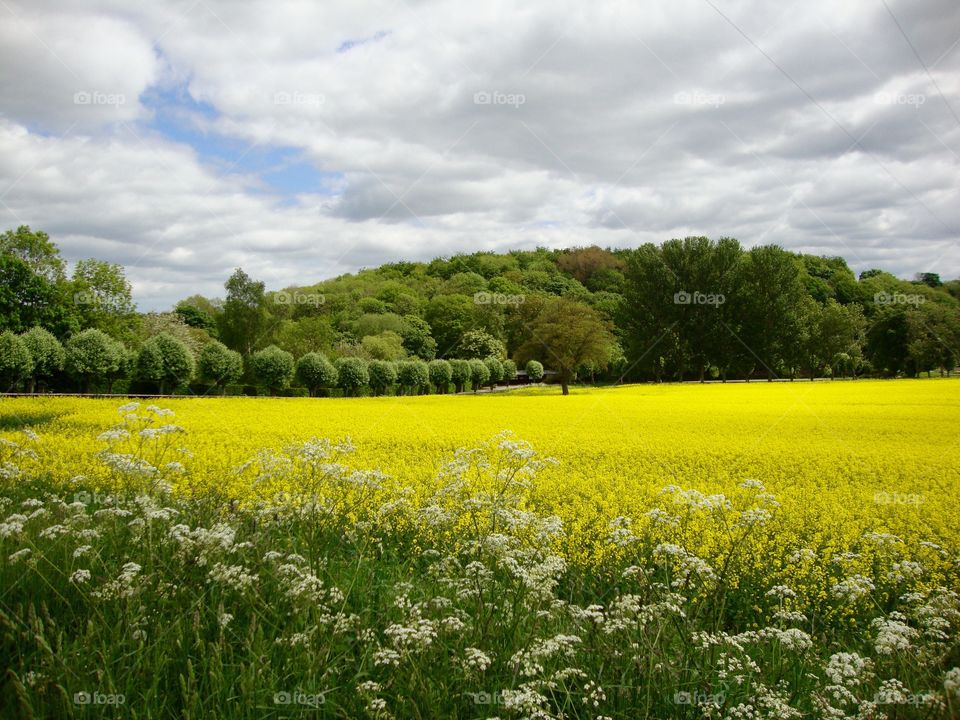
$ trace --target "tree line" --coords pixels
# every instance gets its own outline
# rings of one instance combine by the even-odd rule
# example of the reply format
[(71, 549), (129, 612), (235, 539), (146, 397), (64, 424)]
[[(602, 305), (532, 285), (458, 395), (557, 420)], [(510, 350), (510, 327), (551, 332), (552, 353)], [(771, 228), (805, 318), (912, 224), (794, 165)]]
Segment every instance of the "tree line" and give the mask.
[(953, 371), (960, 351), (960, 281), (943, 282), (936, 273), (924, 273), (907, 282), (877, 268), (854, 275), (843, 258), (796, 254), (773, 245), (744, 249), (736, 239), (695, 237), (615, 251), (594, 247), (458, 255), (425, 263), (396, 262), (308, 285), (273, 291), (238, 267), (224, 284), (224, 298), (188, 297), (165, 312), (136, 312), (122, 266), (93, 259), (77, 261), (69, 277), (58, 249), (46, 234), (24, 226), (0, 234), (0, 377), (5, 389), (208, 393), (363, 394), (444, 392), (508, 381), (518, 367), (537, 375), (538, 367), (566, 390), (574, 382), (894, 376)]

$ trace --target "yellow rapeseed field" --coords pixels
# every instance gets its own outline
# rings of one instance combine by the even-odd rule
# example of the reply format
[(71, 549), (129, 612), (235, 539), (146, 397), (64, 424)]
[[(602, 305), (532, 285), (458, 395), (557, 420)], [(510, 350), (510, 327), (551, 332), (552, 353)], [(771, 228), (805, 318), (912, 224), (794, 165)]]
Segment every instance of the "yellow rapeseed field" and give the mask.
[[(637, 518), (671, 500), (661, 490), (670, 486), (736, 498), (744, 480), (756, 479), (780, 502), (765, 541), (785, 547), (813, 547), (828, 558), (833, 548), (849, 549), (866, 532), (893, 533), (908, 542), (931, 541), (956, 554), (960, 525), (960, 383), (952, 379), (930, 380), (635, 386), (575, 391), (567, 398), (552, 388), (472, 396), (440, 396), (337, 399), (275, 399), (229, 398), (165, 399), (157, 404), (175, 411), (174, 421), (188, 432), (177, 440), (191, 452), (176, 458), (186, 466), (190, 483), (201, 487), (214, 485), (242, 497), (250, 490), (234, 470), (261, 449), (313, 437), (353, 440), (357, 450), (351, 462), (387, 473), (397, 485), (423, 489), (456, 447), (474, 447), (504, 429), (531, 443), (536, 451), (559, 461), (538, 474), (534, 495), (540, 511), (562, 517), (571, 539), (565, 551), (571, 560), (596, 561), (608, 550), (608, 523), (618, 516)], [(95, 454), (106, 447), (96, 436), (118, 422), (117, 400), (54, 398), (2, 400), (4, 436), (27, 424), (39, 435), (42, 465), (63, 480), (82, 473), (92, 479), (108, 476)], [(688, 541), (709, 555), (711, 530), (691, 528)]]

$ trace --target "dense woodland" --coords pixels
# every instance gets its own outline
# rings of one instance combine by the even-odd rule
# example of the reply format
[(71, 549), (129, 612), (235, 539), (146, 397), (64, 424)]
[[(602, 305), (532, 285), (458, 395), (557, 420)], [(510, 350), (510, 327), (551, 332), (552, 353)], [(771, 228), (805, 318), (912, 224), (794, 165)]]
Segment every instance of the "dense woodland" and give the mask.
[(908, 282), (878, 268), (854, 275), (843, 258), (795, 254), (772, 244), (746, 249), (736, 239), (695, 237), (615, 251), (592, 247), (458, 255), (426, 262), (396, 262), (312, 284), (272, 291), (239, 268), (225, 281), (223, 298), (188, 297), (166, 312), (137, 313), (122, 266), (94, 259), (77, 261), (69, 274), (56, 244), (44, 233), (23, 227), (0, 234), (0, 377), (4, 390), (217, 394), (369, 394), (461, 391), (506, 382), (528, 369), (532, 380), (546, 376), (564, 386), (577, 382), (710, 380), (879, 376), (889, 377), (952, 372), (960, 354), (960, 280), (942, 281), (937, 273), (921, 273)]

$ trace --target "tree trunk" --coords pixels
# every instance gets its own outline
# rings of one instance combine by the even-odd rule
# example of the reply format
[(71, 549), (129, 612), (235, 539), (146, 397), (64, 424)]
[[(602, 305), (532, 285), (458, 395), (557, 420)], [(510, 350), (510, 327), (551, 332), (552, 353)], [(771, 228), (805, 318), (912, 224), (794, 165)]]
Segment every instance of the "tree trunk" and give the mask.
[(568, 384), (566, 380), (561, 380), (562, 394), (565, 395), (569, 395), (569, 389)]

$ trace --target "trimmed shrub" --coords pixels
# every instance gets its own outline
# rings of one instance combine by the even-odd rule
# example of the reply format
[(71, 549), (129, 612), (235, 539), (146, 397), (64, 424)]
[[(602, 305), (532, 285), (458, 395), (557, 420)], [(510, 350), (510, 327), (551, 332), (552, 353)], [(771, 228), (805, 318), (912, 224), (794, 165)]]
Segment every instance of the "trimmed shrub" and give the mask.
[(509, 383), (516, 379), (517, 373), (517, 368), (516, 364), (513, 360), (507, 359), (502, 362), (503, 372), (501, 380), (506, 383)]
[(37, 382), (47, 381), (64, 368), (65, 352), (62, 345), (53, 334), (41, 327), (33, 327), (20, 337), (31, 357), (33, 366), (28, 379), (28, 392), (34, 392)]
[(327, 390), (337, 386), (338, 376), (337, 368), (322, 354), (315, 352), (311, 352), (302, 356), (296, 363), (296, 378), (309, 392), (310, 396), (316, 396), (321, 389)]
[(201, 350), (198, 360), (198, 372), (201, 379), (212, 384), (214, 388), (224, 388), (240, 379), (243, 373), (242, 356), (237, 352), (229, 349), (217, 340), (209, 343)]
[(410, 392), (408, 394), (418, 394), (425, 388), (429, 386), (430, 379), (429, 374), (429, 369), (427, 363), (421, 360), (400, 361), (397, 366), (397, 377), (398, 391)]
[[(137, 358), (136, 366), (137, 374), (141, 379), (157, 383), (160, 395), (165, 394), (168, 387), (174, 388), (181, 383), (188, 381), (193, 374), (195, 366), (194, 358), (182, 341), (164, 332), (147, 340), (144, 344)], [(114, 345), (113, 352), (119, 356), (118, 348)], [(117, 357), (116, 366), (123, 362), (121, 358)]]
[(363, 359), (354, 357), (343, 357), (337, 359), (334, 364), (338, 372), (337, 386), (344, 390), (344, 395), (349, 397), (358, 394), (359, 390), (369, 384), (369, 376), (367, 364)]
[(469, 363), (471, 374), (471, 382), (473, 391), (476, 392), (480, 387), (488, 382), (490, 376), (490, 372), (485, 362), (479, 359), (471, 359)]
[(531, 360), (525, 365), (525, 370), (529, 380), (533, 382), (538, 382), (542, 380), (544, 376), (544, 367), (539, 361)]
[(471, 378), (471, 372), (470, 363), (466, 360), (457, 359), (450, 361), (451, 369), (451, 380), (455, 387), (455, 391), (459, 393), (464, 391), (466, 384)]
[(249, 361), (250, 367), (254, 377), (258, 382), (270, 389), (271, 394), (275, 394), (287, 387), (293, 378), (295, 368), (292, 354), (274, 345), (270, 345), (266, 348), (252, 354)]
[(397, 379), (397, 371), (394, 363), (386, 360), (372, 360), (368, 366), (369, 384), (374, 394), (379, 396), (385, 393), (387, 389), (395, 383)]
[(500, 360), (494, 357), (489, 357), (484, 360), (484, 362), (489, 372), (489, 383), (491, 388), (501, 381), (503, 376), (503, 366)]
[(437, 393), (444, 394), (448, 392), (452, 377), (452, 368), (450, 362), (442, 359), (437, 359), (432, 361), (428, 364), (429, 380), (431, 384), (435, 386)]
[(90, 328), (71, 337), (65, 345), (65, 368), (68, 374), (78, 381), (81, 391), (85, 393), (89, 391), (92, 382), (103, 380), (110, 374), (117, 371), (120, 359), (116, 351), (114, 340), (98, 329)]
[(0, 390), (9, 391), (13, 389), (20, 383), (30, 378), (34, 365), (30, 352), (22, 339), (10, 331), (0, 334), (0, 382), (2, 386)]

